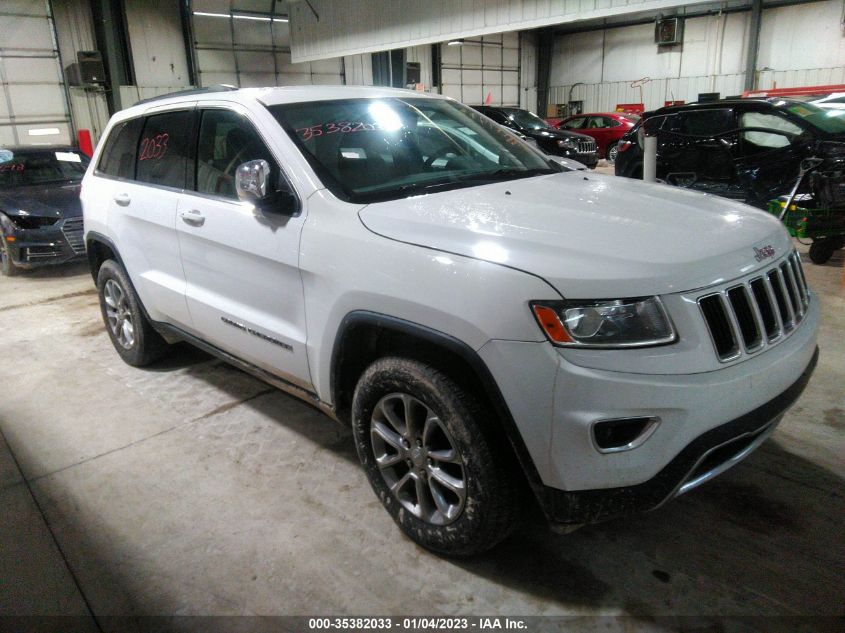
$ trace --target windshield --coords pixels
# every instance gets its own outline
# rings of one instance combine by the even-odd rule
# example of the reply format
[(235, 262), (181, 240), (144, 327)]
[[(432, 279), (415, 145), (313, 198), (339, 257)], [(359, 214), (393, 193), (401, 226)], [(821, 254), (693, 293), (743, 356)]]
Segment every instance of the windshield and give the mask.
[(510, 132), (483, 115), (453, 101), (411, 97), (404, 98), (356, 99), (287, 104), (268, 107), (271, 112), (298, 146), (326, 186), (337, 196), (348, 201), (366, 203), (561, 171)]
[(836, 109), (829, 109), (821, 108), (811, 103), (796, 103), (788, 106), (787, 109), (792, 114), (797, 116), (807, 123), (830, 134), (841, 134), (845, 133), (845, 111)]
[(534, 130), (547, 128), (549, 127), (548, 123), (533, 113), (526, 110), (516, 109), (505, 111), (508, 117), (520, 127)]
[(51, 151), (40, 151), (24, 150), (17, 152), (5, 149), (0, 149), (0, 189), (59, 182), (80, 181), (84, 175), (90, 160), (85, 155), (73, 150)]

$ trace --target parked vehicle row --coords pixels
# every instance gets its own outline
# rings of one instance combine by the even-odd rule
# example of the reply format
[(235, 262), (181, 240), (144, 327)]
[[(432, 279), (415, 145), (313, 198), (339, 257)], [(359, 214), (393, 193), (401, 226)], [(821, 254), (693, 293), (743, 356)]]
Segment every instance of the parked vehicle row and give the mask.
[(636, 115), (621, 113), (591, 113), (575, 115), (565, 118), (556, 126), (560, 129), (579, 132), (590, 136), (595, 139), (599, 158), (605, 158), (609, 163), (614, 163), (617, 156), (619, 142), (626, 133), (632, 129), (639, 119)]
[(502, 125), (535, 141), (539, 149), (548, 154), (577, 161), (592, 169), (597, 165), (599, 158), (595, 140), (587, 135), (553, 128), (535, 114), (523, 109), (508, 107), (482, 106), (473, 106), (474, 109)]
[(785, 228), (773, 217), (729, 200), (567, 168), (534, 150), (496, 122), (450, 99), (383, 88), (309, 86), (168, 96), (115, 114), (86, 174), (82, 191), (87, 251), (107, 331), (119, 356), (131, 365), (144, 366), (167, 352), (169, 342), (186, 340), (311, 403), (352, 428), (357, 453), (374, 492), (401, 530), (420, 545), (441, 553), (470, 555), (492, 547), (510, 533), (531, 496), (554, 524), (569, 528), (648, 510), (713, 478), (760, 446), (804, 388), (815, 365), (819, 308)]

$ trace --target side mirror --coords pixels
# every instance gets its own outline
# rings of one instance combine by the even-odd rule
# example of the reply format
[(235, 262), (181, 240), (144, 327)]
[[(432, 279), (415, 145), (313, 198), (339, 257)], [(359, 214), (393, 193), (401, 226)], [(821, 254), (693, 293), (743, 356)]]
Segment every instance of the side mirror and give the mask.
[(260, 159), (246, 162), (238, 166), (236, 173), (235, 180), (237, 195), (240, 200), (259, 205), (267, 196), (268, 184), (271, 177), (271, 168), (269, 164), (266, 160)]
[(299, 209), (297, 196), (287, 188), (281, 191), (273, 191), (271, 187), (272, 177), (272, 169), (268, 161), (261, 159), (246, 162), (238, 166), (235, 176), (236, 193), (241, 201), (252, 203), (263, 211), (285, 215), (297, 215)]

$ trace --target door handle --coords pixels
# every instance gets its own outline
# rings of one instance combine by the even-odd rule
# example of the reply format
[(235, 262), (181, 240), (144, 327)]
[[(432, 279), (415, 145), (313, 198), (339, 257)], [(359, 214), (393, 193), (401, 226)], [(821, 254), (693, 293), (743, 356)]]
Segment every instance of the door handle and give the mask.
[(118, 205), (123, 206), (127, 206), (130, 204), (131, 200), (130, 196), (126, 193), (122, 193), (114, 196), (114, 200)]
[(194, 209), (182, 212), (181, 215), (182, 220), (186, 223), (193, 226), (201, 226), (205, 223), (205, 218), (199, 210)]

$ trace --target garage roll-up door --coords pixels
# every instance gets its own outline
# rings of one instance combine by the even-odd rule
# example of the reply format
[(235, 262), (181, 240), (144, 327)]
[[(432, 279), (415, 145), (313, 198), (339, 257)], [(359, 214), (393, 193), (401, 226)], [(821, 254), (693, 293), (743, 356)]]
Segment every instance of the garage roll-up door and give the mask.
[(343, 84), (342, 60), (336, 59), (292, 64), (290, 50), (290, 31), (286, 13), (288, 4), (277, 0), (193, 0), (191, 10), (194, 50), (200, 87), (227, 84), (243, 87), (324, 84)]
[(3, 0), (0, 4), (0, 146), (47, 144), (69, 144), (73, 135), (61, 65), (50, 8), (46, 0)]
[(443, 94), (471, 105), (481, 105), (490, 94), (490, 105), (519, 106), (519, 35), (515, 32), (501, 34), (463, 40), (460, 44), (441, 44), (441, 90)]

